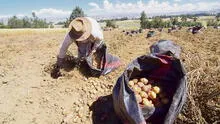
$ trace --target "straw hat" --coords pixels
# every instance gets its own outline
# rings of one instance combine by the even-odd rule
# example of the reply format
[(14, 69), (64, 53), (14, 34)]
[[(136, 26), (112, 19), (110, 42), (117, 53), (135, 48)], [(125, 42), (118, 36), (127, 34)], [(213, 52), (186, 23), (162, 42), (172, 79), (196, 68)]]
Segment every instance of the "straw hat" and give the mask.
[(91, 35), (92, 26), (90, 21), (87, 18), (83, 17), (77, 17), (79, 18), (75, 18), (69, 25), (69, 34), (71, 38), (76, 40), (77, 41), (83, 41), (89, 38)]

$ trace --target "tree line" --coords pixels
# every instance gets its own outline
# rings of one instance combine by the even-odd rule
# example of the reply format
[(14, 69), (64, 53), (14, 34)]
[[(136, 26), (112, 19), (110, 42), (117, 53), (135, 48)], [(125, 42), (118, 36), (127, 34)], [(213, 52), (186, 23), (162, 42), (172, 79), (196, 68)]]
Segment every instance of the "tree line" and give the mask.
[(42, 19), (38, 18), (34, 12), (32, 13), (32, 17), (28, 17), (26, 16), (22, 18), (18, 18), (17, 16), (14, 16), (8, 19), (8, 23), (9, 24), (5, 25), (2, 23), (0, 23), (0, 28), (48, 28), (50, 25), (50, 28), (54, 28), (53, 27), (52, 23), (48, 23), (47, 24), (46, 19)]
[[(169, 28), (176, 25), (177, 26), (185, 27), (200, 26), (205, 26), (200, 22), (198, 22), (198, 20), (199, 16), (203, 15), (204, 16), (210, 16), (210, 14), (206, 14), (204, 13), (191, 15), (187, 14), (188, 15), (183, 15), (165, 16), (161, 16), (149, 17), (149, 19), (144, 11), (141, 14), (140, 19), (139, 17), (140, 21), (141, 28)], [(121, 21), (128, 20), (128, 18), (124, 18), (125, 17), (117, 19), (103, 20), (99, 21), (102, 22), (106, 22), (106, 27), (110, 27), (114, 28), (119, 27), (116, 25), (116, 21)], [(215, 19), (207, 20), (207, 26), (220, 26), (220, 13), (217, 13)]]
[(170, 17), (169, 20), (164, 20), (159, 16), (158, 16), (151, 18), (151, 21), (148, 17), (147, 19), (147, 16), (144, 11), (141, 13), (140, 22), (141, 28), (167, 28), (171, 27), (175, 25), (179, 26), (183, 26), (190, 27), (190, 26), (203, 25), (199, 22), (197, 22), (197, 18), (196, 17), (192, 20), (194, 21), (187, 21), (187, 16), (183, 16), (181, 17), (181, 21), (179, 21), (179, 17)]
[[(141, 13), (140, 22), (141, 28), (166, 28), (171, 27), (175, 25), (180, 26), (184, 26), (189, 27), (193, 26), (202, 25), (201, 23), (197, 21), (198, 17), (201, 16), (201, 14), (189, 15), (183, 15), (165, 16), (161, 16), (149, 17), (149, 19), (144, 11)], [(47, 24), (46, 19), (42, 19), (38, 18), (34, 12), (32, 13), (32, 17), (27, 17), (19, 18), (15, 16), (12, 17), (8, 19), (8, 25), (4, 25), (3, 23), (0, 23), (0, 28), (48, 28), (50, 25), (50, 28), (54, 28), (53, 27), (52, 23), (48, 23)], [(65, 26), (62, 27), (68, 27), (69, 23), (74, 19), (78, 17), (82, 17), (87, 16), (83, 13), (85, 12), (80, 7), (76, 6), (73, 10), (69, 17), (70, 18), (66, 18), (66, 21), (57, 23)], [(106, 22), (106, 26), (115, 28), (118, 27), (115, 22), (118, 21), (128, 20), (128, 18), (126, 17), (122, 17), (122, 18), (107, 20), (101, 20), (98, 22)], [(220, 26), (220, 14), (219, 12), (216, 16), (216, 19), (208, 20), (207, 22), (207, 26)], [(203, 15), (210, 15), (204, 13)], [(187, 20), (190, 19), (190, 21)]]
[[(198, 26), (202, 26), (202, 23), (197, 21), (198, 19), (198, 15), (194, 16), (190, 15), (172, 16), (169, 16), (168, 20), (164, 21), (162, 17), (163, 16), (158, 16), (150, 18), (149, 19), (144, 11), (141, 13), (140, 22), (141, 28), (168, 28), (174, 26), (174, 25), (179, 26), (185, 27)], [(210, 20), (207, 22), (207, 26), (220, 26), (220, 13), (218, 13), (215, 18), (215, 19)], [(190, 19), (190, 21), (187, 21), (187, 19)], [(179, 21), (179, 17), (180, 19), (182, 21)]]
[[(21, 18), (21, 19), (15, 16), (12, 17), (8, 19), (8, 23), (9, 24), (5, 25), (2, 23), (0, 23), (0, 28), (49, 28), (47, 27), (53, 28), (52, 22), (48, 23), (47, 24), (46, 19), (40, 19), (39, 16), (38, 18), (34, 12), (32, 13), (32, 17), (27, 17)], [(57, 23), (58, 24), (65, 25), (62, 27), (68, 27), (71, 21), (76, 18), (79, 17), (83, 17), (85, 16), (84, 12), (81, 7), (76, 6), (73, 10), (72, 13), (71, 13), (69, 18), (66, 18), (66, 21)]]

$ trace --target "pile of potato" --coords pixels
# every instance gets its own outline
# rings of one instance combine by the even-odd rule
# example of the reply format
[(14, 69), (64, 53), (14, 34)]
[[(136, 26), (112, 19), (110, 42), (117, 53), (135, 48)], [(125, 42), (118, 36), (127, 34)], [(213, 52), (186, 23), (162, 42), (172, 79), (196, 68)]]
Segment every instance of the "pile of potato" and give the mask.
[(149, 79), (143, 78), (138, 79), (134, 79), (130, 80), (128, 84), (129, 86), (135, 93), (136, 98), (138, 103), (145, 106), (152, 107), (159, 107), (165, 104), (168, 104), (169, 100), (164, 92), (161, 92), (161, 91), (160, 87), (156, 86), (154, 86), (147, 80)]

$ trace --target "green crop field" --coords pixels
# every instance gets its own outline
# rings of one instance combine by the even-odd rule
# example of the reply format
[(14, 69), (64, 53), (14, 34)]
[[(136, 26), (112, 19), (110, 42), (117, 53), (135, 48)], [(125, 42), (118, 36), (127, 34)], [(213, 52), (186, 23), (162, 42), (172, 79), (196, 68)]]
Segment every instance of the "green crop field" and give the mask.
[[(140, 25), (140, 20), (126, 20), (122, 21), (116, 21), (116, 25), (118, 25), (120, 29), (139, 29)], [(101, 22), (103, 23), (100, 23), (102, 27), (105, 27), (106, 23), (105, 22)]]

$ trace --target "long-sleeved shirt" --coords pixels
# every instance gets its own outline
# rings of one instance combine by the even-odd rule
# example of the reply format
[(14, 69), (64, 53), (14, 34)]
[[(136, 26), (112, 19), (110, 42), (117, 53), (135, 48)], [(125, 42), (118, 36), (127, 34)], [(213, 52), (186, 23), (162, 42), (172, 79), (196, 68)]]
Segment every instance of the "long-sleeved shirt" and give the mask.
[(78, 47), (78, 57), (86, 57), (90, 55), (92, 51), (97, 49), (103, 42), (103, 34), (100, 26), (97, 22), (97, 21), (91, 18), (87, 17), (86, 17), (91, 23), (92, 24), (92, 28), (91, 35), (93, 35), (93, 37), (97, 40), (93, 41), (89, 41), (89, 40), (85, 42), (77, 42), (73, 39), (70, 37), (69, 33), (66, 34), (64, 40), (61, 45), (60, 48), (58, 56), (60, 58), (65, 58), (66, 54), (67, 51), (70, 45), (74, 42), (75, 42), (75, 43)]
[(78, 57), (87, 57), (92, 51), (97, 49), (103, 42), (104, 41), (97, 41), (93, 42), (89, 41), (85, 43), (83, 42), (78, 42), (78, 43), (76, 42), (72, 39), (71, 38), (69, 35), (69, 33), (67, 33), (62, 44), (61, 45), (58, 57), (61, 58), (65, 58), (66, 54), (67, 51), (70, 45), (74, 42), (75, 42), (75, 43), (78, 47)]

